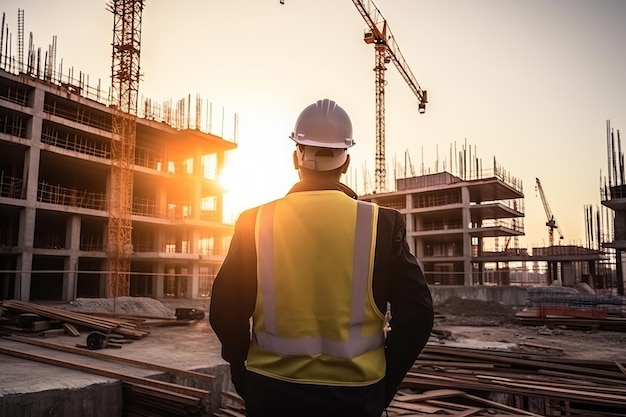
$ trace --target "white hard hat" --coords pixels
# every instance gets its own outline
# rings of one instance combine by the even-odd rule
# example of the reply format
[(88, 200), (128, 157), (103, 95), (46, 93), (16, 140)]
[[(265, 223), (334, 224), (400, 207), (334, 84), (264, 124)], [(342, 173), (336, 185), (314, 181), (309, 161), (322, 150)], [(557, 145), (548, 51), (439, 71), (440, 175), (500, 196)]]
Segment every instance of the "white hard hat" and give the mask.
[(352, 147), (355, 143), (352, 137), (352, 123), (346, 111), (333, 101), (328, 99), (323, 99), (306, 107), (300, 114), (296, 122), (294, 130), (289, 137), (298, 144), (297, 151), (298, 162), (301, 167), (319, 171), (326, 171), (338, 168), (344, 164), (347, 158), (347, 148)]

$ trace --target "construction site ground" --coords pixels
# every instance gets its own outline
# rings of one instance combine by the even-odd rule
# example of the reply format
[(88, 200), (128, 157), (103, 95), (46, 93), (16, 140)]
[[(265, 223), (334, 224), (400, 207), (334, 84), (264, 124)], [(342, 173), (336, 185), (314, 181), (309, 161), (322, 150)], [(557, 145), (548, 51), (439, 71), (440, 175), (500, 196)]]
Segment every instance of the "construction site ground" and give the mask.
[[(626, 333), (600, 330), (570, 329), (559, 326), (531, 326), (520, 324), (515, 314), (521, 309), (491, 302), (453, 298), (436, 307), (435, 325), (429, 345), (485, 349), (502, 349), (515, 352), (548, 353), (567, 358), (588, 360), (623, 361), (626, 348)], [(27, 416), (48, 415), (73, 417), (74, 410), (80, 409), (83, 415), (118, 417), (121, 407), (113, 393), (116, 381), (112, 378), (92, 375), (85, 372), (37, 362), (0, 353), (0, 417), (23, 415)], [(117, 349), (100, 349), (104, 354), (123, 357), (216, 375), (216, 381), (210, 384), (211, 398), (206, 410), (215, 410), (222, 400), (222, 394), (233, 389), (229, 382), (227, 366), (220, 356), (220, 345), (205, 317), (182, 325), (150, 328), (148, 336), (124, 345)], [(137, 316), (173, 314), (176, 308), (194, 308), (208, 311), (209, 300), (165, 300), (159, 303), (164, 307), (163, 311), (143, 310), (144, 303), (138, 300), (123, 313)], [(12, 349), (27, 353), (44, 354), (73, 362), (94, 363), (92, 358), (78, 358), (73, 355), (0, 338), (0, 348)], [(87, 331), (76, 337), (64, 335), (49, 338), (33, 335), (27, 337), (72, 347), (85, 342)], [(97, 300), (85, 300), (77, 305), (54, 305), (86, 312), (96, 312), (101, 307)], [(134, 375), (153, 378), (159, 372), (147, 370), (133, 370)], [(118, 364), (116, 369), (130, 373), (130, 367)], [(102, 405), (88, 405), (90, 395), (94, 396), (93, 403)], [(78, 399), (72, 397), (72, 391), (80, 394)], [(153, 309), (156, 300), (150, 300), (149, 306)], [(55, 403), (57, 408), (50, 410)]]
[(439, 343), (447, 345), (486, 349), (505, 349), (518, 352), (549, 351), (571, 359), (593, 360), (624, 361), (626, 348), (626, 332), (606, 331), (583, 327), (575, 329), (560, 325), (524, 325), (516, 315), (522, 308), (502, 305), (496, 302), (452, 298), (436, 307), (435, 327), (430, 343)]

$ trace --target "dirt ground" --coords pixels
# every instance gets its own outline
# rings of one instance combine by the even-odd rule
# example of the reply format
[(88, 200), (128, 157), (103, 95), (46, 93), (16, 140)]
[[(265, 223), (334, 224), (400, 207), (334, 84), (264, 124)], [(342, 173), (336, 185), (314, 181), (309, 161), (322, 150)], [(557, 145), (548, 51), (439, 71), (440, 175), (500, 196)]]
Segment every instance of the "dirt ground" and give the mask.
[(626, 348), (626, 332), (575, 330), (559, 326), (532, 326), (521, 324), (516, 314), (520, 309), (502, 305), (496, 302), (490, 302), (453, 298), (435, 307), (436, 314), (434, 330), (429, 343), (438, 343), (450, 346), (459, 346), (486, 349), (504, 349), (520, 352), (555, 354), (563, 357), (580, 360), (625, 361)]
[[(521, 309), (503, 305), (494, 301), (484, 301), (455, 298), (450, 298), (445, 302), (435, 306), (435, 325), (429, 343), (484, 349), (501, 349), (520, 352), (553, 354), (568, 358), (585, 360), (624, 361), (626, 349), (626, 332), (575, 330), (557, 326), (532, 326), (521, 324), (516, 314)], [(208, 313), (209, 300), (161, 300), (130, 298), (121, 302), (127, 314), (163, 316), (173, 316), (178, 307), (202, 309)], [(80, 299), (70, 305), (63, 306), (68, 309), (87, 312), (103, 309), (102, 300), (94, 299)], [(199, 322), (208, 326), (207, 317)]]

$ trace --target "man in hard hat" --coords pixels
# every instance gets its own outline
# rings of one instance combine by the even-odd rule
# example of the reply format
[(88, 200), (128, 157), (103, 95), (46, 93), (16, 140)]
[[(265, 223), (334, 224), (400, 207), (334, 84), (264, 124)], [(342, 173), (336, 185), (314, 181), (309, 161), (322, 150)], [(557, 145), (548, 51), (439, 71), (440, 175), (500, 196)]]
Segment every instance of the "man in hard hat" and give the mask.
[[(354, 145), (350, 117), (335, 101), (323, 99), (305, 108), (298, 117), (291, 139), (297, 144), (292, 159), (301, 179), (285, 197), (246, 211), (238, 218), (229, 251), (213, 285), (209, 321), (222, 344), (222, 356), (231, 365), (231, 377), (236, 390), (244, 399), (248, 416), (340, 416), (379, 417), (394, 396), (402, 380), (427, 342), (433, 323), (432, 299), (420, 266), (407, 245), (404, 219), (398, 211), (358, 200), (355, 192), (339, 181), (349, 164), (348, 148)], [(391, 323), (385, 323), (385, 314), (390, 311)]]

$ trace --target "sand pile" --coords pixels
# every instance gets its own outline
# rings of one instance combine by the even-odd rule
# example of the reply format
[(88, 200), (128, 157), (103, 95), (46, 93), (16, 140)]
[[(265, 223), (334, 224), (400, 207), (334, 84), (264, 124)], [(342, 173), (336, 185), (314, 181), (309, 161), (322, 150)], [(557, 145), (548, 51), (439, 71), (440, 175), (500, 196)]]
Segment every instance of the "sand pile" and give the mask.
[(143, 297), (117, 297), (114, 304), (114, 299), (110, 298), (77, 298), (76, 300), (59, 307), (68, 311), (73, 311), (87, 313), (113, 313), (123, 315), (127, 315), (153, 317), (164, 318), (164, 317), (171, 318), (175, 316), (175, 312), (165, 306), (159, 301), (151, 298)]

